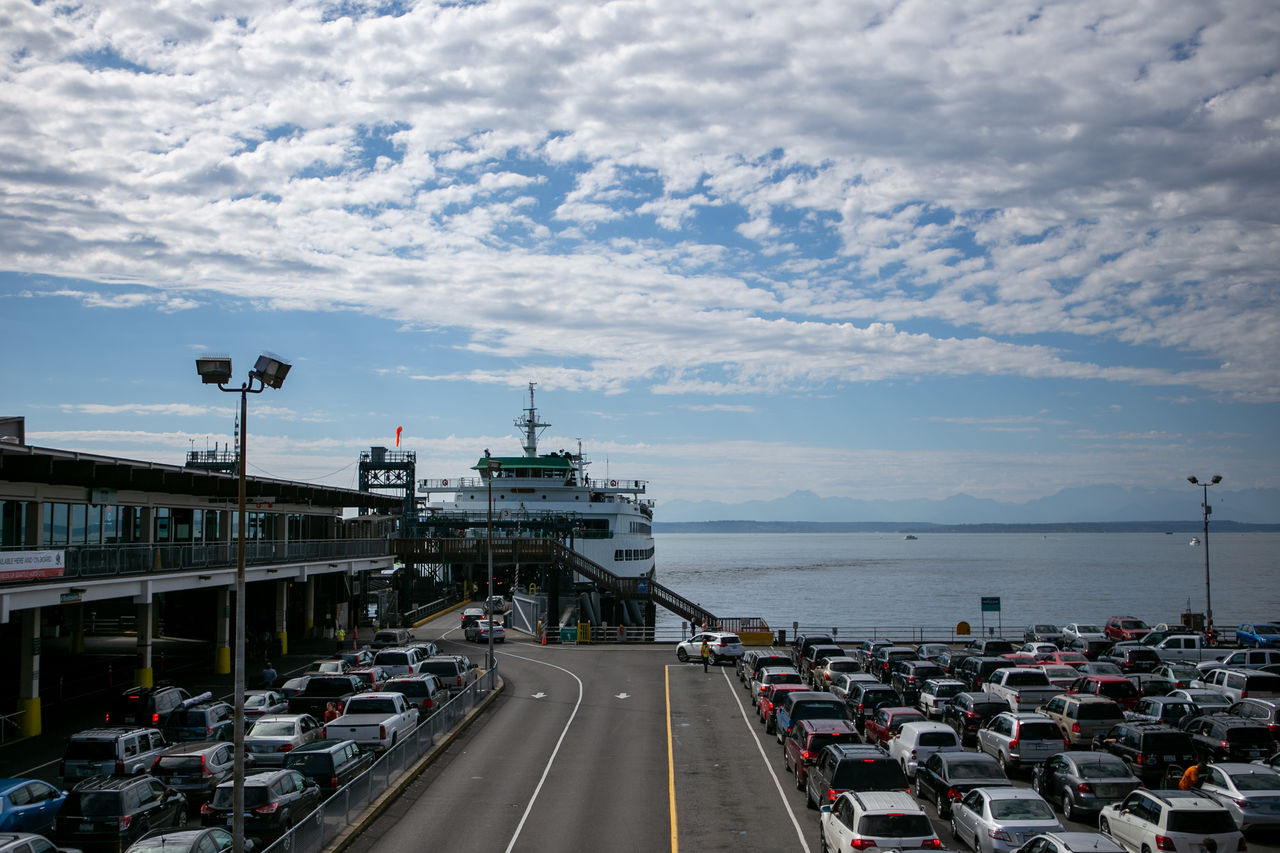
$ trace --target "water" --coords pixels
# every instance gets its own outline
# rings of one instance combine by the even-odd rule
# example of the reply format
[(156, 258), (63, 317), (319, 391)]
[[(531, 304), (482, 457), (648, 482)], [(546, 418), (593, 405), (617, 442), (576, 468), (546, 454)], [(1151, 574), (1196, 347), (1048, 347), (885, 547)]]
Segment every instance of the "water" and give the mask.
[[(952, 626), (964, 619), (976, 629), (983, 624), (981, 597), (1000, 596), (1001, 612), (985, 614), (987, 626), (1002, 624), (1005, 634), (1018, 633), (1030, 621), (1103, 623), (1111, 615), (1134, 615), (1151, 623), (1176, 621), (1187, 608), (1203, 613), (1205, 603), (1204, 548), (1189, 546), (1191, 534), (1131, 533), (1030, 534), (924, 533), (916, 541), (888, 533), (754, 534), (656, 534), (657, 579), (718, 616), (761, 616), (774, 628), (790, 629), (793, 621), (810, 626)], [(1210, 576), (1215, 624), (1224, 629), (1245, 621), (1280, 619), (1280, 533), (1215, 533), (1210, 531)], [(659, 626), (678, 625), (679, 619), (659, 608)]]

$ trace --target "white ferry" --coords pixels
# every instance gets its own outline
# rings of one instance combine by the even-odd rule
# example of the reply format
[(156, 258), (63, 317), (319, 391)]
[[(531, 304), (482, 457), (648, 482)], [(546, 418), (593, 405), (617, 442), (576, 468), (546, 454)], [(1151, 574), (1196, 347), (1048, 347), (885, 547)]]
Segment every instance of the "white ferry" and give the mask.
[(483, 537), (488, 516), (489, 480), (484, 476), (493, 461), (497, 463), (492, 482), (493, 519), (502, 522), (503, 536), (511, 535), (513, 521), (518, 536), (521, 523), (550, 522), (569, 527), (572, 549), (618, 576), (653, 578), (655, 569), (654, 540), (652, 534), (652, 501), (644, 498), (647, 481), (591, 478), (586, 471), (587, 463), (580, 447), (576, 453), (562, 451), (538, 455), (537, 438), (551, 424), (539, 422), (534, 400), (535, 382), (529, 384), (529, 406), (515, 423), (524, 435), (523, 456), (490, 456), (488, 450), (472, 468), (481, 476), (419, 481), (419, 492), (453, 492), (453, 499), (427, 503), (427, 512), (467, 518), (471, 535)]

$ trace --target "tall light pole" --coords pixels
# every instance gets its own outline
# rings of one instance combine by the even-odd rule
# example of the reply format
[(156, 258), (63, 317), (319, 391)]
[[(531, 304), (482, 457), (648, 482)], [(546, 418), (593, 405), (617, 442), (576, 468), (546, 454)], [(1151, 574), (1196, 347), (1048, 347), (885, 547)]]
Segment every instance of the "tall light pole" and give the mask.
[(221, 391), (240, 394), (238, 480), (237, 565), (235, 587), (235, 614), (234, 693), (235, 723), (233, 729), (233, 786), (232, 819), (233, 850), (237, 853), (245, 851), (244, 819), (245, 740), (244, 719), (245, 669), (245, 584), (247, 408), (247, 394), (260, 393), (267, 387), (279, 389), (292, 366), (275, 357), (262, 354), (249, 374), (248, 380), (238, 388), (226, 387), (233, 374), (230, 357), (201, 357), (196, 360), (197, 370), (203, 384), (216, 384)]
[(485, 455), (485, 473), (488, 489), (488, 518), (487, 543), (488, 565), (488, 590), (486, 596), (486, 607), (489, 623), (487, 661), (486, 672), (492, 672), (494, 667), (494, 615), (491, 600), (493, 596), (494, 580), (492, 542), (493, 524), (493, 509), (492, 486), (493, 479), (502, 466), (501, 461), (491, 458), (487, 449)]
[(1219, 484), (1222, 480), (1222, 475), (1214, 475), (1209, 482), (1202, 482), (1195, 476), (1189, 476), (1186, 480), (1194, 486), (1201, 487), (1203, 496), (1202, 504), (1203, 524), (1203, 535), (1202, 544), (1204, 553), (1206, 597), (1206, 633), (1211, 633), (1213, 629), (1213, 614), (1211, 600), (1209, 551), (1209, 519), (1212, 509), (1207, 500), (1207, 490), (1210, 486)]

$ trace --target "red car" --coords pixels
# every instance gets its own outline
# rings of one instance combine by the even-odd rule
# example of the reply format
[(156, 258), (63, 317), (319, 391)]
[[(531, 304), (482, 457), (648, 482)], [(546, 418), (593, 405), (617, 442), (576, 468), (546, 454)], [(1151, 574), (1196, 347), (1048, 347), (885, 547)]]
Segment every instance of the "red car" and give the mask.
[(1112, 675), (1090, 675), (1075, 679), (1066, 692), (1076, 694), (1095, 695), (1110, 699), (1120, 704), (1125, 711), (1132, 711), (1141, 697), (1138, 689), (1127, 677)]
[(897, 734), (903, 724), (909, 722), (926, 720), (924, 714), (916, 708), (901, 706), (886, 706), (878, 709), (873, 716), (867, 718), (864, 728), (864, 735), (867, 742), (883, 746), (887, 745), (888, 741)]
[(1053, 664), (1068, 665), (1078, 669), (1085, 664), (1089, 662), (1087, 657), (1083, 653), (1072, 651), (1061, 651), (1059, 652), (1035, 656), (1039, 663), (1048, 664)]
[(809, 767), (816, 762), (819, 754), (825, 746), (836, 743), (857, 744), (862, 742), (853, 724), (845, 720), (816, 718), (797, 721), (784, 741), (784, 766), (795, 773), (797, 789), (804, 789)]
[(1114, 641), (1127, 641), (1140, 640), (1150, 632), (1151, 628), (1143, 621), (1131, 616), (1112, 616), (1104, 626), (1103, 632), (1106, 637)]
[(760, 695), (757, 706), (760, 718), (765, 726), (766, 733), (773, 733), (775, 729), (777, 708), (786, 692), (805, 691), (809, 689), (807, 685), (799, 684), (776, 683), (765, 686)]

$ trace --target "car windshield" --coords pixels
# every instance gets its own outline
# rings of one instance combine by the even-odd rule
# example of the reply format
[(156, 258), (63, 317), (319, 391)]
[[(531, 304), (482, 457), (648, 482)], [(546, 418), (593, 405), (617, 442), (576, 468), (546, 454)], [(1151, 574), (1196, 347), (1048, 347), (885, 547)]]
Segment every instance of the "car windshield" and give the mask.
[(375, 663), (380, 666), (385, 666), (389, 665), (396, 666), (410, 666), (408, 654), (404, 652), (380, 652), (375, 657)]
[(1042, 670), (1048, 677), (1055, 678), (1076, 678), (1078, 674), (1074, 667), (1063, 665), (1042, 666)]
[(394, 681), (385, 683), (384, 687), (387, 691), (400, 693), (407, 696), (414, 696), (427, 695), (429, 692), (428, 685), (424, 682), (413, 681), (399, 682)]
[(852, 759), (842, 761), (838, 764), (831, 781), (831, 787), (844, 790), (870, 791), (905, 790), (910, 786), (902, 769), (894, 760), (884, 758)]
[(1259, 634), (1280, 634), (1280, 628), (1273, 624), (1256, 624), (1252, 626), (1252, 633)]
[(154, 766), (155, 770), (179, 774), (185, 773), (192, 774), (201, 773), (202, 761), (199, 756), (161, 756)]
[(305, 774), (329, 774), (332, 767), (330, 756), (319, 753), (302, 753), (296, 752), (286, 758), (285, 767), (295, 770)]
[(116, 756), (116, 749), (113, 741), (97, 741), (73, 740), (68, 743), (63, 757), (67, 760), (76, 760), (99, 761), (114, 760)]
[(1226, 738), (1229, 743), (1235, 746), (1258, 746), (1267, 748), (1270, 753), (1274, 748), (1274, 742), (1268, 729), (1261, 726), (1248, 726), (1228, 730)]
[(1230, 778), (1238, 790), (1243, 792), (1250, 791), (1265, 791), (1274, 792), (1280, 789), (1280, 774), (1272, 772), (1244, 772), (1230, 774)]
[(350, 679), (311, 679), (302, 692), (309, 696), (343, 696), (353, 691)]
[(1083, 703), (1078, 706), (1076, 715), (1078, 719), (1095, 721), (1102, 720), (1123, 720), (1123, 712), (1115, 705), (1111, 703)]
[(815, 701), (801, 702), (794, 710), (793, 719), (813, 719), (817, 718), (830, 719), (839, 719), (845, 716), (845, 705), (838, 701)]
[(122, 805), (119, 791), (98, 791), (76, 792), (72, 791), (69, 795), (61, 810), (61, 814), (91, 817), (100, 817), (117, 816), (122, 814)]
[(1129, 770), (1122, 760), (1114, 756), (1110, 756), (1106, 753), (1101, 753), (1095, 756), (1084, 756), (1076, 758), (1075, 762), (1079, 775), (1086, 779), (1108, 779), (1125, 778), (1130, 776)]
[(1204, 693), (1196, 694), (1193, 698), (1193, 702), (1200, 707), (1215, 706), (1228, 706), (1231, 700), (1223, 694), (1208, 692)]
[(995, 799), (990, 801), (990, 809), (992, 817), (997, 820), (1031, 820), (1052, 819), (1054, 814), (1051, 808), (1041, 799)]
[(929, 731), (921, 733), (918, 741), (920, 746), (929, 746), (936, 747), (956, 745), (957, 741), (954, 732), (948, 731)]
[(993, 716), (999, 713), (1009, 710), (1009, 704), (1001, 702), (985, 702), (981, 703), (975, 703), (972, 707), (973, 712), (986, 717)]
[(829, 671), (846, 673), (851, 672), (856, 672), (860, 671), (860, 667), (856, 661), (849, 660), (847, 661), (832, 661), (828, 663), (827, 667)]
[(1190, 736), (1182, 732), (1154, 732), (1147, 734), (1143, 741), (1143, 751), (1145, 752), (1169, 755), (1178, 754), (1186, 754), (1192, 752), (1192, 745)]
[(947, 763), (948, 777), (952, 780), (997, 780), (1008, 781), (997, 765), (985, 762), (961, 760)]
[(953, 697), (963, 691), (964, 685), (959, 683), (955, 684), (938, 685), (935, 688), (934, 696), (942, 698)]
[(419, 672), (437, 675), (441, 675), (454, 677), (458, 676), (457, 665), (451, 661), (431, 661), (427, 660), (420, 664), (418, 668)]
[(260, 707), (268, 704), (268, 696), (261, 694), (257, 694), (255, 695), (249, 695), (245, 697), (244, 704), (246, 708)]
[(1057, 633), (1058, 630), (1057, 626), (1049, 624), (1038, 624), (1034, 626), (1034, 631), (1038, 633)]
[(859, 834), (876, 838), (890, 838), (931, 837), (934, 833), (928, 817), (924, 814), (897, 814), (867, 815), (863, 817), (858, 830)]
[(1024, 722), (1019, 726), (1018, 735), (1019, 739), (1032, 740), (1062, 740), (1062, 733), (1054, 722)]
[(274, 721), (268, 720), (255, 723), (250, 731), (250, 735), (256, 737), (292, 737), (295, 732), (295, 724), (291, 721)]
[(1077, 625), (1075, 633), (1078, 635), (1087, 634), (1101, 634), (1102, 630), (1100, 626), (1094, 625), (1083, 625)]
[(830, 733), (816, 734), (812, 736), (808, 751), (815, 754), (819, 752), (826, 746), (832, 744), (859, 744), (863, 742), (855, 732), (851, 732), (836, 734)]
[[(251, 809), (265, 805), (270, 802), (270, 791), (266, 785), (255, 785), (245, 784), (243, 789), (245, 809)], [(222, 784), (216, 789), (212, 801), (212, 807), (220, 809), (230, 809), (233, 801), (233, 787), (228, 784)]]
[(1234, 833), (1238, 831), (1236, 824), (1230, 813), (1224, 809), (1220, 810), (1174, 810), (1169, 812), (1167, 826), (1169, 832), (1192, 833), (1196, 835), (1204, 835)]
[(1120, 621), (1120, 627), (1127, 630), (1142, 629), (1147, 629), (1148, 627), (1143, 621), (1135, 619), (1125, 619)]
[(1123, 698), (1130, 698), (1138, 696), (1138, 692), (1136, 687), (1130, 682), (1126, 680), (1122, 681), (1110, 681), (1102, 682), (1099, 686), (1099, 693), (1112, 699)]

